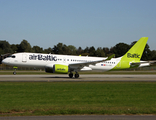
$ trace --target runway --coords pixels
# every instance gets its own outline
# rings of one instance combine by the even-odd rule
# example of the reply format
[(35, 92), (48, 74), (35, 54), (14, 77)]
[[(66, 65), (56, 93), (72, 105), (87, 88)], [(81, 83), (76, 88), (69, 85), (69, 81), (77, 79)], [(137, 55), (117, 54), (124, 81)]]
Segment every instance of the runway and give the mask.
[(0, 75), (0, 82), (10, 82), (8, 81), (15, 82), (62, 82), (60, 81), (65, 82), (79, 82), (84, 81), (82, 82), (87, 81), (119, 81), (132, 82), (141, 81), (156, 82), (156, 75), (110, 75), (94, 74), (95, 75), (91, 74), (84, 74), (80, 75), (80, 78), (69, 78), (67, 74), (61, 75), (63, 74), (55, 74), (53, 75)]

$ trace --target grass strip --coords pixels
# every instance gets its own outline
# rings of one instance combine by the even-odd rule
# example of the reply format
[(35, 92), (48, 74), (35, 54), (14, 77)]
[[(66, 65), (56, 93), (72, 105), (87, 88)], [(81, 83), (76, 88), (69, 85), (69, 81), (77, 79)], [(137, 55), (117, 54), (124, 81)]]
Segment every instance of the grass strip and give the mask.
[(53, 115), (82, 114), (140, 114), (156, 114), (156, 82), (0, 82), (0, 116), (28, 115)]

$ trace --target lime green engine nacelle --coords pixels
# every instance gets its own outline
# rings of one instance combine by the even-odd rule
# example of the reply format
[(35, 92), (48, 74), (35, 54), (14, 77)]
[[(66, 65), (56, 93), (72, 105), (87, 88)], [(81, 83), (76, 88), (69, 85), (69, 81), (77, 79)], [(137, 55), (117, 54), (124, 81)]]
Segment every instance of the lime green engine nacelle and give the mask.
[(58, 73), (67, 74), (69, 70), (68, 65), (56, 64), (51, 67), (49, 66), (45, 68), (45, 71), (49, 73)]

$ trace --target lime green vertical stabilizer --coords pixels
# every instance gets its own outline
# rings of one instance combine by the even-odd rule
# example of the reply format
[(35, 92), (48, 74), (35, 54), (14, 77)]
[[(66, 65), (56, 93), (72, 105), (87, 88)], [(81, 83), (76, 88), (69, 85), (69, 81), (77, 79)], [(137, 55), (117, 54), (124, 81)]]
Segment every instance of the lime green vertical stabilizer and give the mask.
[(139, 62), (141, 58), (146, 44), (148, 39), (148, 37), (143, 37), (139, 39), (140, 40), (136, 42), (132, 47), (122, 58), (123, 60), (127, 60), (133, 62), (134, 61), (138, 61)]
[(139, 62), (140, 62), (140, 60), (141, 58), (145, 47), (148, 39), (148, 37), (143, 37), (139, 39), (131, 48), (125, 55), (120, 58), (120, 62), (113, 68), (113, 70), (124, 69), (135, 67), (139, 67), (137, 66), (131, 66), (130, 63)]

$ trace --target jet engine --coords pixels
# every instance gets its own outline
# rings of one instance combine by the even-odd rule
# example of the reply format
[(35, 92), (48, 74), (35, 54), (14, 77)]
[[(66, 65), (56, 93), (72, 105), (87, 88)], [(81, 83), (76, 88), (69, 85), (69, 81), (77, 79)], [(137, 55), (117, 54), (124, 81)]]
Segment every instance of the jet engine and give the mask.
[(62, 73), (67, 74), (69, 70), (68, 65), (56, 64), (52, 65), (54, 66), (50, 65), (46, 66), (45, 71), (45, 72), (52, 73)]

